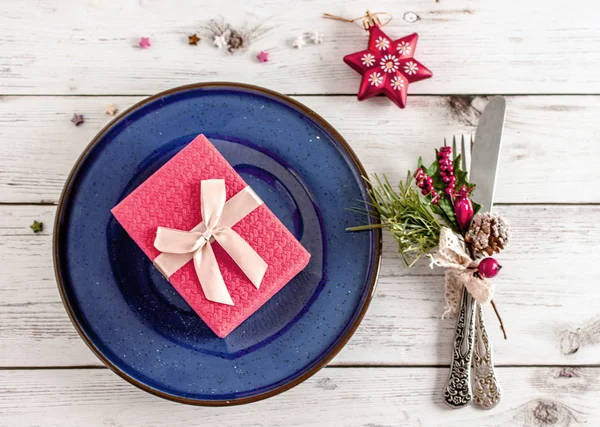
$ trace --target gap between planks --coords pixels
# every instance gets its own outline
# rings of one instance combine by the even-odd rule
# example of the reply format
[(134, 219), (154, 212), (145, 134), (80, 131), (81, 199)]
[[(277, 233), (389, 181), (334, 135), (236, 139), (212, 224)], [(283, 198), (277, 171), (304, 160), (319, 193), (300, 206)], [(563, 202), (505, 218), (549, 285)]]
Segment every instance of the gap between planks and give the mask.
[[(449, 365), (442, 364), (436, 365), (408, 365), (386, 364), (358, 365), (360, 364), (344, 364), (340, 365), (326, 365), (321, 369), (387, 369), (391, 368), (398, 369), (448, 369)], [(106, 365), (74, 365), (72, 366), (8, 366), (0, 367), (0, 371), (33, 371), (56, 370), (110, 370)], [(530, 364), (526, 365), (508, 364), (494, 364), (495, 368), (514, 369), (550, 368), (563, 369), (593, 369), (600, 368), (600, 364), (579, 364), (575, 365), (559, 364)]]

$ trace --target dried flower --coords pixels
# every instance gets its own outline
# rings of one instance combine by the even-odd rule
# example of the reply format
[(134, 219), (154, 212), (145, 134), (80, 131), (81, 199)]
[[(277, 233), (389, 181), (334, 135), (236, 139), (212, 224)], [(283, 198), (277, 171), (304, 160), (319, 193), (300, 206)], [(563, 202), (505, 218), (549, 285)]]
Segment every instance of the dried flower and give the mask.
[(229, 53), (230, 52), (231, 53), (236, 50), (243, 48), (244, 42), (243, 38), (241, 34), (234, 30), (231, 30), (227, 45)]
[(36, 220), (34, 220), (33, 224), (29, 227), (34, 231), (32, 232), (37, 233), (43, 231), (43, 223)]

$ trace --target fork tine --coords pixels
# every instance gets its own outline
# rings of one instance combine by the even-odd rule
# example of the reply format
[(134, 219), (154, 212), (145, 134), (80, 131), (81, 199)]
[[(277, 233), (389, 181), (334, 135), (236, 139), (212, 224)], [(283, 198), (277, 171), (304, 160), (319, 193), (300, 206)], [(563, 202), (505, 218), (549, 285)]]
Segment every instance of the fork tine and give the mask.
[(461, 168), (464, 170), (466, 170), (466, 165), (465, 152), (466, 148), (465, 145), (464, 136), (465, 135), (461, 134), (461, 143), (460, 147), (461, 151)]
[(463, 170), (465, 170), (468, 174), (470, 173), (471, 159), (471, 144), (469, 141), (465, 141), (464, 135), (463, 134), (461, 142), (462, 148)]
[(445, 136), (444, 138), (444, 147), (448, 146), (447, 145), (447, 142)]
[(457, 148), (456, 137), (455, 135), (453, 136), (452, 147), (453, 159), (457, 159), (456, 158), (458, 155)]

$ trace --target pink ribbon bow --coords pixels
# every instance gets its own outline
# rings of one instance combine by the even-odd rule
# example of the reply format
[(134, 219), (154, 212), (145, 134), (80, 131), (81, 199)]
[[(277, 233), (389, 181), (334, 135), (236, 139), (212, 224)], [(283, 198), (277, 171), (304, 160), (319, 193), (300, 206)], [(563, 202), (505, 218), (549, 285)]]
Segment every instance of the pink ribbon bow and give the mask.
[(236, 263), (258, 290), (267, 269), (267, 264), (249, 244), (239, 234), (230, 228), (263, 203), (256, 194), (248, 185), (226, 202), (225, 181), (221, 179), (201, 180), (201, 214), (204, 221), (189, 231), (158, 227), (154, 245), (162, 253), (154, 259), (155, 266), (168, 278), (193, 258), (196, 273), (206, 298), (211, 301), (229, 305), (234, 305), (223, 279), (210, 242), (217, 241)]

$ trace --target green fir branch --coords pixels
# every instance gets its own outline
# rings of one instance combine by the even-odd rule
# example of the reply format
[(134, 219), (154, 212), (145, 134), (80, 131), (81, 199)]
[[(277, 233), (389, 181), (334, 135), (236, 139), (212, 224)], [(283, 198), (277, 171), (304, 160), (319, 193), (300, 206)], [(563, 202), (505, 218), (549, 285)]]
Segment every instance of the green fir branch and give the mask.
[(385, 228), (389, 230), (398, 244), (400, 255), (408, 268), (413, 265), (423, 256), (428, 254), (438, 246), (440, 231), (442, 226), (432, 208), (431, 202), (423, 197), (415, 186), (411, 173), (409, 172), (405, 182), (399, 181), (398, 191), (394, 190), (384, 174), (383, 181), (375, 174), (372, 180), (365, 178), (370, 185), (369, 193), (371, 201), (369, 205), (371, 209), (354, 208), (353, 211), (372, 216), (380, 219), (380, 224), (365, 225), (347, 228), (348, 231), (360, 231), (378, 228)]

